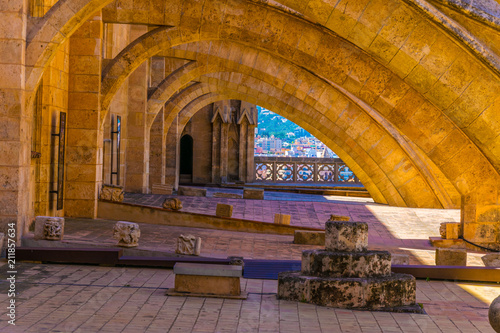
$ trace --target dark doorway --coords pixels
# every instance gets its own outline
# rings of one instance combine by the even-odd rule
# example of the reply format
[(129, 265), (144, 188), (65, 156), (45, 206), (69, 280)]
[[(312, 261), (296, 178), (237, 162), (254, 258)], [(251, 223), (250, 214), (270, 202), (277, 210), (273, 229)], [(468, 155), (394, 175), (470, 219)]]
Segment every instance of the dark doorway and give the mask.
[(192, 182), (193, 164), (193, 138), (189, 135), (183, 135), (180, 141), (180, 183), (188, 182)]

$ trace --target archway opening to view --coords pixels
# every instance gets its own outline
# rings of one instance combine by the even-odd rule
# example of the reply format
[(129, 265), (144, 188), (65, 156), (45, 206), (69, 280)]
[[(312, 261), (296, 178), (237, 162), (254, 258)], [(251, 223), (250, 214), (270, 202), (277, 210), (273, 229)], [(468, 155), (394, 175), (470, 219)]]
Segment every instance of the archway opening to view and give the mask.
[(258, 126), (255, 132), (255, 146), (254, 150), (256, 171), (256, 182), (273, 182), (296, 183), (300, 185), (306, 184), (341, 185), (362, 186), (358, 178), (336, 154), (321, 141), (299, 126), (287, 119), (263, 107), (257, 106), (258, 114)]

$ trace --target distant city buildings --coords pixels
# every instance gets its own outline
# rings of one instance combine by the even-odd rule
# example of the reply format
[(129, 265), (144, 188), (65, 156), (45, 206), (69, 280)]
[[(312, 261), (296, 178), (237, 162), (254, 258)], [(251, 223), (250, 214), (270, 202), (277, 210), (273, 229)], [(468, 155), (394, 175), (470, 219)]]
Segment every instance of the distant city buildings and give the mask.
[[(294, 157), (327, 158), (338, 158), (338, 156), (321, 142), (305, 130), (282, 117), (264, 108), (258, 107), (259, 113), (259, 125), (256, 129), (255, 134), (255, 141), (254, 152), (256, 156), (271, 156)], [(286, 130), (283, 124), (288, 123)], [(275, 137), (276, 134), (280, 137)]]

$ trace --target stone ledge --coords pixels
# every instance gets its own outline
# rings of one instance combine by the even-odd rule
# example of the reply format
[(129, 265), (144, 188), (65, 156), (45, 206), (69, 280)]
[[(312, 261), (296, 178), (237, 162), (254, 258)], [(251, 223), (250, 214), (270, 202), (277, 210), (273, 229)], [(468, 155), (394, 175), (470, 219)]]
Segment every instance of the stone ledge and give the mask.
[(370, 278), (328, 278), (304, 276), (299, 272), (284, 272), (279, 274), (277, 299), (310, 303), (322, 306), (326, 306), (339, 308), (402, 312), (423, 313), (422, 309), (415, 303), (416, 283), (414, 276), (406, 274), (392, 274), (388, 277)]
[(174, 274), (193, 275), (215, 276), (232, 277), (242, 277), (242, 266), (236, 265), (217, 265), (211, 264), (189, 263), (177, 263), (174, 267)]
[(391, 254), (386, 251), (378, 251), (356, 252), (351, 253), (347, 252), (336, 252), (321, 250), (305, 250), (302, 254), (302, 274), (311, 276), (322, 277), (352, 277), (357, 278), (380, 277), (390, 276), (391, 272)]
[(183, 196), (199, 196), (206, 197), (207, 190), (203, 188), (189, 187), (183, 186), (179, 186), (178, 191), (178, 195)]

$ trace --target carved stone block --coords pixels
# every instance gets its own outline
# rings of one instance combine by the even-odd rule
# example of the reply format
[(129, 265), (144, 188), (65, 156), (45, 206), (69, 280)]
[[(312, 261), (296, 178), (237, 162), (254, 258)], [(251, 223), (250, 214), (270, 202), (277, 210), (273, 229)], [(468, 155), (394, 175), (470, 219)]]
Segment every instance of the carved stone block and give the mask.
[(123, 221), (118, 221), (115, 225), (113, 231), (113, 237), (118, 240), (118, 246), (127, 247), (134, 247), (138, 246), (138, 241), (141, 235), (139, 225), (135, 223)]
[(123, 186), (113, 185), (107, 184), (103, 184), (99, 198), (101, 200), (105, 200), (117, 202), (122, 202), (124, 197), (124, 195)]
[(352, 252), (366, 251), (368, 244), (368, 226), (366, 222), (328, 221), (327, 220), (325, 228), (325, 246), (327, 251), (354, 251)]
[(282, 214), (275, 214), (274, 217), (274, 222), (275, 224), (279, 224), (290, 225), (291, 216), (290, 215)]
[(216, 216), (221, 217), (232, 217), (233, 207), (232, 205), (218, 203), (216, 209)]
[(175, 252), (179, 254), (196, 255), (200, 255), (201, 251), (201, 239), (200, 237), (196, 237), (192, 235), (180, 235), (177, 240), (177, 247)]
[(435, 262), (437, 266), (467, 266), (467, 251), (464, 249), (437, 248), (435, 254)]
[(176, 211), (177, 211), (183, 208), (181, 199), (173, 198), (167, 198), (163, 203), (163, 208)]
[(64, 235), (64, 218), (60, 217), (37, 216), (35, 221), (35, 225), (34, 240), (62, 240)]

